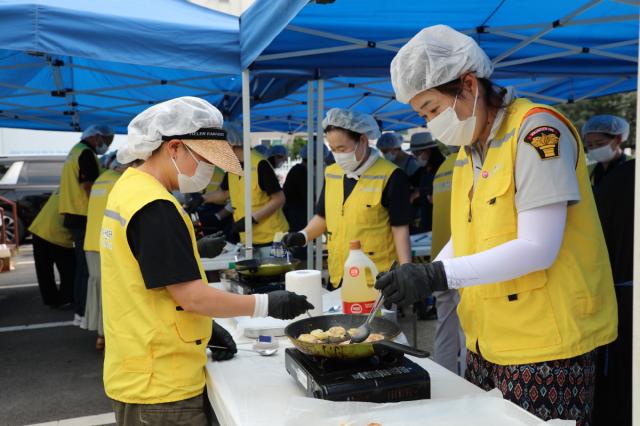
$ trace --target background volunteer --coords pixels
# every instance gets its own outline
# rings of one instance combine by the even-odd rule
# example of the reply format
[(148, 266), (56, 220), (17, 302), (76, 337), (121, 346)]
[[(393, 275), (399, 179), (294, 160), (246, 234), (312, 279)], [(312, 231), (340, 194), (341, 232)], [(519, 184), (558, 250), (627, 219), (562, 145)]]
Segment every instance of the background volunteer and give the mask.
[(330, 147), (337, 163), (326, 168), (324, 186), (317, 203), (315, 216), (302, 231), (288, 234), (283, 238), (283, 243), (289, 247), (300, 247), (324, 233), (328, 233), (328, 259), (330, 281), (335, 288), (342, 282), (343, 269), (349, 250), (349, 240), (360, 240), (364, 251), (376, 265), (379, 271), (387, 271), (396, 258), (400, 264), (410, 262), (411, 256), (409, 241), (409, 223), (411, 219), (411, 210), (409, 202), (409, 184), (406, 174), (392, 163), (382, 158), (377, 150), (370, 147), (368, 141), (380, 136), (378, 125), (372, 116), (349, 110), (335, 108), (328, 111), (322, 123)]
[(269, 148), (267, 155), (268, 160), (274, 170), (280, 167), (287, 161), (288, 157), (288, 150), (286, 146), (282, 145), (274, 145)]
[(410, 179), (412, 183), (413, 191), (410, 197), (415, 213), (414, 223), (412, 229), (412, 233), (420, 233), (432, 231), (433, 196), (433, 181), (437, 170), (444, 160), (444, 156), (440, 152), (438, 145), (429, 132), (421, 132), (412, 134), (409, 149), (412, 153), (419, 168)]
[[(29, 231), (32, 235), (33, 253), (38, 284), (44, 304), (53, 307), (58, 307), (66, 305), (72, 301), (73, 285), (75, 277), (75, 253), (73, 249), (73, 242), (71, 234), (68, 229), (63, 226), (63, 217), (59, 212), (59, 191), (57, 188), (51, 195), (29, 227)], [(54, 266), (58, 269), (60, 280), (59, 289), (56, 284)]]
[(92, 187), (88, 203), (86, 232), (84, 244), (85, 255), (88, 269), (88, 275), (87, 300), (85, 308), (84, 318), (80, 327), (97, 332), (96, 349), (100, 350), (104, 349), (105, 342), (102, 315), (101, 292), (100, 260), (99, 245), (101, 227), (108, 196), (125, 167), (115, 160), (116, 153), (109, 154), (104, 164), (105, 169), (94, 183)]
[[(597, 425), (631, 425), (632, 400), (632, 379), (629, 373), (632, 369), (633, 303), (633, 256), (635, 177), (635, 159), (620, 161), (613, 167), (609, 166), (595, 189), (594, 194), (611, 264), (618, 307), (618, 339), (602, 349), (599, 354), (597, 378), (597, 391), (595, 397), (594, 422)], [(599, 135), (610, 135), (609, 140), (614, 139), (617, 134), (625, 141), (628, 136), (628, 123), (618, 116), (597, 116), (597, 127)], [(595, 127), (593, 121), (589, 120), (591, 130)]]
[(536, 105), (525, 99), (513, 99), (511, 92), (496, 89), (488, 79), (493, 69), (492, 63), (474, 40), (444, 25), (423, 29), (402, 48), (391, 63), (392, 82), (398, 100), (407, 103), (426, 120), (429, 131), (444, 144), (465, 146), (459, 151), (453, 174), (451, 227), (453, 236), (432, 264), (406, 264), (380, 278), (375, 285), (385, 294), (385, 302), (405, 305), (421, 299), (432, 291), (461, 288), (461, 300), (457, 311), (466, 336), (467, 354), (466, 378), (486, 390), (498, 387), (503, 396), (545, 420), (552, 418), (576, 419), (578, 426), (591, 424), (594, 388), (595, 349), (616, 339), (616, 305), (609, 262), (592, 194), (583, 151), (577, 130), (563, 116), (548, 106)]
[(415, 157), (406, 153), (402, 150), (403, 136), (395, 132), (386, 132), (381, 135), (376, 142), (376, 146), (387, 160), (390, 161), (399, 167), (411, 179), (420, 167)]
[(606, 175), (630, 158), (623, 153), (621, 145), (628, 140), (629, 132), (629, 123), (621, 117), (610, 115), (597, 115), (590, 118), (582, 127), (582, 133), (587, 150), (589, 159), (596, 162), (595, 166), (591, 169), (590, 175), (592, 186), (595, 188), (600, 184)]
[(128, 168), (118, 180), (108, 198), (101, 232), (100, 251), (102, 265), (104, 321), (106, 339), (104, 373), (105, 392), (112, 399), (118, 425), (173, 424), (208, 425), (204, 409), (207, 401), (204, 396), (206, 351), (207, 342), (228, 347), (230, 352), (235, 351), (232, 339), (224, 329), (214, 323), (212, 332), (211, 317), (226, 317), (247, 315), (291, 319), (313, 307), (303, 297), (283, 290), (259, 295), (238, 295), (208, 287), (198, 251), (207, 251), (201, 241), (208, 241), (209, 237), (196, 242), (192, 222), (170, 191), (177, 190), (183, 193), (200, 192), (210, 182), (215, 165), (233, 173), (241, 173), (240, 165), (228, 144), (222, 125), (222, 114), (208, 102), (195, 97), (183, 97), (155, 105), (136, 116), (129, 125), (127, 144), (117, 152), (120, 163), (143, 160), (143, 165)]
[[(288, 223), (282, 211), (285, 201), (285, 196), (281, 188), (276, 174), (267, 159), (252, 149), (251, 154), (252, 186), (252, 205), (250, 213), (253, 221), (253, 245), (257, 256), (268, 256), (275, 233), (288, 231)], [(230, 198), (233, 209), (233, 222), (232, 233), (240, 235), (240, 241), (246, 244), (244, 231), (245, 223), (244, 218), (246, 214), (244, 203), (244, 177), (240, 175), (231, 175), (227, 173), (223, 179), (219, 191), (206, 195), (205, 202), (223, 202)], [(234, 126), (226, 126), (228, 139), (238, 160), (243, 166), (243, 141), (241, 132)]]
[(84, 251), (84, 242), (88, 201), (91, 187), (100, 174), (100, 168), (97, 156), (105, 153), (113, 140), (113, 132), (109, 126), (103, 125), (91, 125), (82, 132), (81, 139), (70, 151), (64, 163), (61, 175), (60, 190), (59, 213), (64, 215), (64, 226), (70, 231), (73, 240), (76, 259), (73, 298), (75, 315), (74, 324), (79, 325), (84, 315), (87, 289), (88, 273)]

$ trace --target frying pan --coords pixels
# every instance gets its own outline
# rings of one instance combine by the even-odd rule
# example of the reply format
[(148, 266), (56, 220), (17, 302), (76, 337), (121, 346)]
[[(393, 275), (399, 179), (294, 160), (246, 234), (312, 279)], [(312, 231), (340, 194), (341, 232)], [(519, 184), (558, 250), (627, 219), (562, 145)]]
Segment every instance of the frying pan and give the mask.
[(287, 272), (297, 269), (300, 264), (300, 261), (296, 259), (292, 259), (288, 260), (284, 258), (267, 257), (260, 259), (251, 259), (240, 261), (235, 263), (236, 270), (239, 274), (247, 276), (268, 277), (285, 274)]
[(343, 326), (346, 330), (362, 325), (367, 315), (342, 315), (327, 315), (301, 319), (290, 324), (284, 329), (285, 333), (295, 347), (305, 354), (327, 358), (348, 359), (366, 358), (381, 353), (392, 351), (400, 352), (422, 358), (428, 357), (430, 353), (390, 341), (400, 334), (401, 330), (394, 322), (378, 317), (374, 318), (371, 324), (371, 332), (384, 335), (385, 339), (377, 342), (366, 342), (355, 344), (320, 343), (311, 343), (298, 340), (299, 334), (308, 333), (315, 329), (321, 329), (325, 331), (334, 326)]

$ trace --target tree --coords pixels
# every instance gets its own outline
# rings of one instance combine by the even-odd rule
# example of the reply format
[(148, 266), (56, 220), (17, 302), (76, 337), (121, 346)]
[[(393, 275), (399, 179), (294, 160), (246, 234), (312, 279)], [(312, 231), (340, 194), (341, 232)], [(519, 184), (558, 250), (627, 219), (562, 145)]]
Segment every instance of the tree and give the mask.
[(594, 115), (603, 114), (617, 115), (626, 119), (630, 125), (630, 134), (625, 146), (635, 147), (636, 106), (637, 92), (628, 92), (630, 93), (617, 94), (582, 100), (574, 103), (556, 105), (556, 108), (568, 117), (576, 126), (579, 131), (585, 122)]
[(307, 139), (302, 137), (296, 136), (293, 141), (290, 154), (291, 158), (294, 159), (298, 157), (299, 153), (303, 146), (307, 145)]

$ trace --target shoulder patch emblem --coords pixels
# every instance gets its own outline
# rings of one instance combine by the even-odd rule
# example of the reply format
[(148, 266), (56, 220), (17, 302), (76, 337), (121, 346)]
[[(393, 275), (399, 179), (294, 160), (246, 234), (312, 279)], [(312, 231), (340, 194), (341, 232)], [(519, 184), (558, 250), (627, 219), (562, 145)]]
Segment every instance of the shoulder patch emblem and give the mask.
[(560, 156), (559, 149), (560, 132), (556, 128), (549, 126), (538, 126), (527, 134), (524, 139), (525, 142), (534, 148), (542, 160), (551, 159), (556, 158)]

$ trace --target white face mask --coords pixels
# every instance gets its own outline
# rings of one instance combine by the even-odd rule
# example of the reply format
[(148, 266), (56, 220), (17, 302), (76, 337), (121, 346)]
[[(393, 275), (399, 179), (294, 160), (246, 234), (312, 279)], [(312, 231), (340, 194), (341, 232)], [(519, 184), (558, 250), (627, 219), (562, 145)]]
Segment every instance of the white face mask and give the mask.
[(96, 147), (96, 152), (98, 155), (102, 155), (106, 153), (107, 152), (109, 147), (108, 145), (103, 143)]
[(389, 161), (393, 162), (395, 161), (397, 157), (397, 153), (395, 152), (389, 152), (385, 154), (384, 155), (385, 159), (386, 159)]
[(473, 143), (473, 134), (475, 130), (476, 122), (476, 118), (475, 113), (478, 94), (478, 88), (476, 91), (473, 107), (472, 115), (463, 121), (459, 119), (455, 110), (455, 106), (457, 102), (457, 95), (453, 105), (447, 108), (437, 116), (427, 123), (427, 127), (434, 137), (446, 145), (461, 146), (469, 145)]
[(421, 157), (416, 157), (416, 163), (421, 167), (425, 167), (427, 165), (428, 161), (429, 160), (426, 160)]
[(177, 171), (177, 175), (179, 190), (182, 193), (195, 193), (204, 190), (211, 181), (215, 170), (215, 166), (198, 160), (193, 154), (189, 148), (185, 144), (185, 147), (197, 165), (194, 175), (190, 176), (181, 173), (174, 159), (172, 157), (171, 159)]
[(360, 142), (358, 142), (355, 147), (354, 151), (346, 153), (333, 153), (336, 163), (342, 168), (344, 172), (348, 173), (353, 172), (357, 169), (361, 162), (356, 158), (356, 153), (360, 145)]
[(608, 162), (612, 160), (615, 157), (616, 151), (612, 149), (611, 144), (607, 144), (607, 145), (597, 148), (589, 150), (587, 155), (591, 160), (599, 163)]

